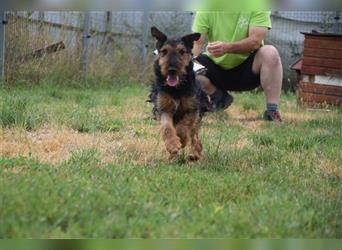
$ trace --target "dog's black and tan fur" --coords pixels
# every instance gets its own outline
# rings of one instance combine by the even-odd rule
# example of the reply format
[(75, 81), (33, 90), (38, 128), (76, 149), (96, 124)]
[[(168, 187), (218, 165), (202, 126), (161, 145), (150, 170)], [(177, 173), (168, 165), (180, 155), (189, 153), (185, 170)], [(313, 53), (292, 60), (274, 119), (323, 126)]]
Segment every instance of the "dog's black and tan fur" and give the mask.
[(202, 145), (198, 135), (202, 116), (209, 108), (209, 103), (207, 95), (202, 91), (200, 86), (195, 77), (195, 73), (193, 69), (192, 54), (193, 43), (200, 38), (200, 34), (196, 33), (180, 37), (169, 38), (155, 27), (151, 28), (152, 35), (157, 41), (156, 46), (158, 53), (154, 66), (155, 79), (152, 85), (151, 90), (150, 99), (154, 105), (153, 112), (156, 118), (161, 123), (161, 136), (165, 143), (166, 149), (172, 156), (177, 155), (179, 151), (190, 143), (194, 152), (189, 156), (189, 160), (193, 161), (201, 159)]

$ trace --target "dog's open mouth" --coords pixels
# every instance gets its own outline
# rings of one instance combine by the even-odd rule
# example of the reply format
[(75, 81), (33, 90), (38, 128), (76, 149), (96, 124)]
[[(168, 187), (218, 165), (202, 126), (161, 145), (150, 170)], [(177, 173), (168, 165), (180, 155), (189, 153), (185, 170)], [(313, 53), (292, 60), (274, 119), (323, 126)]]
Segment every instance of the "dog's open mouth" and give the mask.
[(174, 87), (178, 85), (179, 83), (179, 76), (177, 75), (168, 75), (166, 80), (166, 84), (171, 87)]

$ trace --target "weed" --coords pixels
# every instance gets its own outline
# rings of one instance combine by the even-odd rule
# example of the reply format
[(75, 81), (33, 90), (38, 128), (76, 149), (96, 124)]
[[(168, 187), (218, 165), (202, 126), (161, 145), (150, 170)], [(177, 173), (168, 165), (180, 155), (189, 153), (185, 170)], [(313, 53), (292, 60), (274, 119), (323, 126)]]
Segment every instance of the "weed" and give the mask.
[(257, 105), (254, 103), (248, 102), (244, 102), (242, 107), (244, 111), (257, 110)]
[(273, 144), (274, 144), (274, 138), (272, 136), (265, 134), (262, 134), (258, 135), (253, 135), (252, 139), (256, 146), (269, 146)]
[(14, 93), (13, 95), (12, 93), (7, 95), (3, 96), (2, 100), (0, 104), (0, 123), (2, 127), (19, 126), (25, 129), (30, 130), (36, 127), (43, 122), (43, 114), (34, 111), (31, 106), (26, 96), (22, 96)]

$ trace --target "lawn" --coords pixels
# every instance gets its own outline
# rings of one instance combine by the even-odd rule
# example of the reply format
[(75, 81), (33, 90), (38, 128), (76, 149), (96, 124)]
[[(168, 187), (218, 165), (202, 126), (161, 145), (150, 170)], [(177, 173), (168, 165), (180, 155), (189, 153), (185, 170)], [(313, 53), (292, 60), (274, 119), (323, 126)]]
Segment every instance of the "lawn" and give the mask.
[(136, 84), (119, 83), (115, 86), (79, 88), (63, 87), (50, 83), (32, 87), (19, 87), (0, 90), (0, 238), (69, 238), (98, 237), (105, 238), (140, 237), (146, 238), (165, 237), (229, 237), (248, 238), (255, 237), (342, 238), (342, 109), (335, 109), (315, 111), (298, 107), (294, 94), (283, 95), (281, 109), (285, 123), (281, 125), (264, 122), (261, 118), (264, 108), (264, 96), (260, 93), (234, 94), (236, 102), (227, 111), (209, 114), (204, 117), (200, 135), (204, 146), (203, 159), (197, 163), (187, 163), (182, 156), (170, 161), (159, 136), (158, 125), (151, 117), (151, 105), (146, 102), (149, 88)]

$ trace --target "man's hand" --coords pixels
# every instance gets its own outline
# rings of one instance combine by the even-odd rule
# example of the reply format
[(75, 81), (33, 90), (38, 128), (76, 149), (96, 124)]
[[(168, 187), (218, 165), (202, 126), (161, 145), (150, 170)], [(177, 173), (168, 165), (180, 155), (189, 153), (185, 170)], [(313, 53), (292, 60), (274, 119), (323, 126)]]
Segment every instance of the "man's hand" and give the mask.
[(208, 52), (215, 57), (220, 57), (226, 54), (228, 51), (227, 45), (229, 45), (225, 42), (224, 42), (216, 41), (218, 42), (209, 43), (207, 47)]
[(208, 52), (215, 57), (219, 57), (229, 53), (233, 54), (250, 53), (260, 48), (260, 46), (265, 37), (265, 35), (268, 29), (264, 27), (251, 27), (249, 30), (249, 36), (246, 38), (240, 41), (236, 42), (223, 42), (219, 41), (215, 42), (209, 44), (207, 48)]

